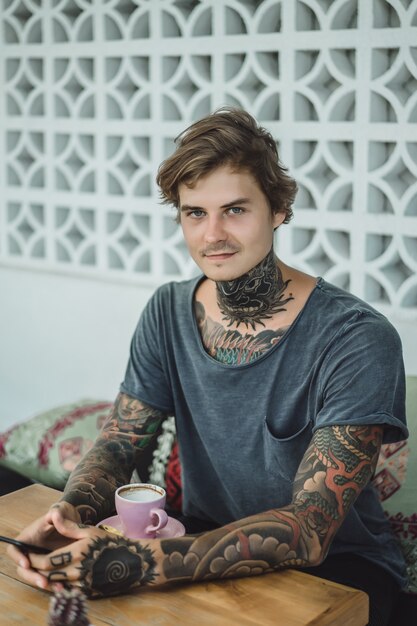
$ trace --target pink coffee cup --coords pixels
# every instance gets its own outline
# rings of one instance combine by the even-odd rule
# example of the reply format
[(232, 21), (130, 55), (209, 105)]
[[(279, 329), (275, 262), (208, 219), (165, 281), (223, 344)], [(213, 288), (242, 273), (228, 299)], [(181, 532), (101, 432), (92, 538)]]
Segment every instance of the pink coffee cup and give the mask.
[(120, 487), (116, 490), (115, 497), (115, 504), (117, 513), (119, 517), (124, 534), (130, 538), (155, 538), (157, 531), (165, 527), (168, 521), (168, 516), (164, 509), (166, 500), (166, 493), (164, 489), (154, 484), (140, 483), (132, 483)]

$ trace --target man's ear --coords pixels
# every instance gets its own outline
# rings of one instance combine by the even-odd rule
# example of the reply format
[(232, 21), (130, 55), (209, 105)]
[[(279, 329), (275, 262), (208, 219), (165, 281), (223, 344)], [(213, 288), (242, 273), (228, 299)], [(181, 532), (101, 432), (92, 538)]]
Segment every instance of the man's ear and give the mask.
[(278, 228), (283, 222), (285, 220), (286, 214), (285, 212), (277, 212), (273, 214), (273, 222), (274, 230), (275, 232)]

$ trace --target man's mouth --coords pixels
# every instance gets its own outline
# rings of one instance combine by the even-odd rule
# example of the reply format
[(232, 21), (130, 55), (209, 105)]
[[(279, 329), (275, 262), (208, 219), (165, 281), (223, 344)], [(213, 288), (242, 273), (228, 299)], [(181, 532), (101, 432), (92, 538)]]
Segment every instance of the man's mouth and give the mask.
[(233, 251), (235, 252), (221, 252), (210, 254), (204, 254), (203, 256), (206, 258), (213, 260), (222, 260), (227, 259), (234, 255), (237, 252)]

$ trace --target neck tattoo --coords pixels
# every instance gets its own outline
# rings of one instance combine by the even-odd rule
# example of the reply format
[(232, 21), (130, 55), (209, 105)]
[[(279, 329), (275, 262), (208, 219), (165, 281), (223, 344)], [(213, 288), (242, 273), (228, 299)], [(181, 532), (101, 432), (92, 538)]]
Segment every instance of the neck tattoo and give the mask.
[(280, 270), (277, 264), (272, 248), (267, 256), (256, 266), (246, 274), (234, 280), (216, 282), (217, 302), (224, 319), (229, 322), (228, 327), (235, 323), (238, 327), (241, 323), (255, 330), (255, 324), (265, 325), (263, 320), (269, 319), (276, 313), (286, 310), (285, 305), (294, 298), (290, 293), (288, 297), (284, 297), (284, 293), (291, 279), (284, 281)]

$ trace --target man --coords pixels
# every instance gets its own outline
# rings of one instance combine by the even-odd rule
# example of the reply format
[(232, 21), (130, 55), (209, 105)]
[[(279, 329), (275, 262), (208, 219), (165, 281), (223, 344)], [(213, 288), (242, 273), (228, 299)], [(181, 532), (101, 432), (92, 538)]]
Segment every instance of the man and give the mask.
[[(295, 270), (276, 257), (273, 246), (274, 230), (290, 220), (296, 185), (279, 162), (274, 139), (244, 111), (224, 108), (194, 124), (179, 137), (176, 152), (162, 164), (157, 177), (164, 201), (175, 205), (187, 245), (203, 276), (162, 286), (149, 301), (134, 335), (126, 375), (113, 410), (95, 444), (72, 473), (60, 502), (21, 533), (20, 539), (53, 547), (52, 554), (23, 556), (14, 547), (9, 550), (25, 580), (44, 589), (58, 581), (72, 582), (94, 596), (127, 592), (137, 586), (255, 575), (292, 566), (366, 590), (371, 599), (371, 624), (383, 624), (404, 578), (404, 564), (370, 482), (382, 441), (396, 441), (407, 437), (404, 410), (404, 375), (400, 341), (395, 330), (382, 315), (358, 299), (324, 281)], [(141, 454), (163, 419), (175, 414), (183, 477), (183, 515), (201, 521), (202, 534), (171, 539), (131, 540), (106, 533), (93, 525), (113, 513), (115, 488), (128, 482)]]

